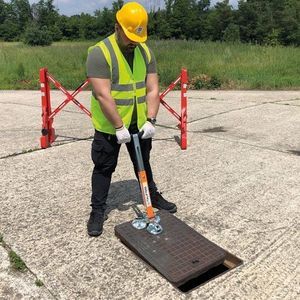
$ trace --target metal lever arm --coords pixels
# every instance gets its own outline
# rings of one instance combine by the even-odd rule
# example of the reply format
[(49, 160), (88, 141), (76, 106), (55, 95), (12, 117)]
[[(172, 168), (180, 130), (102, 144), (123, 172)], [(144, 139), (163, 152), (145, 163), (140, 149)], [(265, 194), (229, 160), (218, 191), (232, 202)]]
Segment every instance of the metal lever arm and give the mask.
[(133, 134), (132, 136), (134, 145), (137, 162), (138, 171), (138, 175), (144, 206), (145, 206), (148, 219), (151, 219), (155, 217), (155, 216), (152, 205), (151, 200), (148, 184), (147, 178), (144, 166), (141, 150), (139, 139), (139, 134)]

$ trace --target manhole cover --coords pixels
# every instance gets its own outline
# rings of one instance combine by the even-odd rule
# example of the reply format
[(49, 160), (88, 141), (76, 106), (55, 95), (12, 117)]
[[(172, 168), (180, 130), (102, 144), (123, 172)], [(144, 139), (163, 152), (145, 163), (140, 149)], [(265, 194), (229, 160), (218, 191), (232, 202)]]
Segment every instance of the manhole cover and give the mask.
[(163, 229), (162, 233), (158, 235), (151, 235), (146, 229), (138, 230), (132, 227), (131, 221), (115, 226), (115, 235), (129, 248), (154, 268), (173, 284), (178, 287), (192, 279), (223, 263), (227, 254), (227, 252), (207, 239), (183, 222), (173, 215), (166, 211), (160, 211), (156, 214), (160, 216)]

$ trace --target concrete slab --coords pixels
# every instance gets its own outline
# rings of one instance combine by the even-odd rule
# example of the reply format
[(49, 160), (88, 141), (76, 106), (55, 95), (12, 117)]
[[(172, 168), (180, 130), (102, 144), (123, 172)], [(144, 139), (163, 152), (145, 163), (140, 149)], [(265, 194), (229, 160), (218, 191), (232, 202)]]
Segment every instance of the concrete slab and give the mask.
[[(0, 91), (1, 118), (0, 123), (0, 138), (1, 142), (0, 153), (0, 157), (32, 150), (38, 149), (40, 145), (39, 139), (41, 135), (42, 122), (41, 115), (40, 91)], [(80, 139), (85, 139), (91, 137), (93, 133), (90, 118), (77, 108), (73, 103), (69, 103), (54, 119), (54, 128), (57, 129), (57, 143), (64, 143)], [(53, 91), (51, 94), (52, 108), (53, 110), (66, 99), (60, 91)], [(85, 105), (89, 107), (89, 92), (85, 92), (77, 99)]]
[(50, 292), (43, 286), (39, 287), (36, 284), (36, 277), (31, 273), (27, 270), (26, 272), (22, 272), (14, 271), (11, 267), (6, 249), (0, 246), (0, 300), (13, 299), (54, 299)]
[[(41, 120), (41, 103), (39, 91), (0, 91), (1, 116), (0, 125), (0, 138), (2, 142), (0, 149), (0, 157), (11, 155), (17, 153), (21, 153), (39, 148), (39, 141), (42, 121)], [(242, 109), (251, 109), (269, 102), (284, 105), (300, 105), (300, 96), (298, 91), (198, 91), (189, 91), (188, 112), (188, 122), (210, 119), (216, 116), (224, 114), (238, 112)], [(89, 117), (82, 112), (77, 106), (70, 102), (55, 118), (54, 123), (54, 127), (58, 136), (56, 142), (58, 144), (70, 142), (81, 139), (88, 139), (93, 135), (93, 131)], [(178, 121), (162, 107), (158, 117), (158, 125), (165, 127), (170, 127), (176, 130)], [(168, 94), (165, 99), (179, 114), (180, 112), (180, 91), (175, 91)], [(54, 109), (66, 98), (61, 91), (51, 91), (51, 97), (52, 109)], [(75, 98), (89, 109), (90, 105), (90, 91), (84, 91)], [(163, 135), (159, 138), (165, 138)]]
[[(161, 108), (160, 122), (164, 127), (157, 127), (157, 135), (153, 144), (152, 165), (156, 182), (166, 198), (176, 202), (178, 207), (177, 216), (212, 241), (244, 260), (244, 265), (191, 292), (188, 296), (178, 291), (157, 273), (138, 259), (114, 237), (114, 226), (135, 217), (131, 205), (140, 200), (138, 188), (125, 147), (121, 150), (118, 167), (114, 175), (108, 202), (109, 219), (105, 222), (104, 233), (100, 238), (89, 238), (86, 233), (86, 223), (89, 213), (91, 164), (90, 157), (90, 140), (77, 141), (48, 149), (0, 159), (0, 172), (4, 175), (0, 185), (1, 192), (0, 233), (4, 234), (5, 241), (20, 255), (32, 272), (42, 280), (49, 291), (57, 299), (211, 299), (296, 299), (300, 292), (299, 261), (300, 238), (298, 216), (300, 212), (299, 203), (300, 189), (298, 175), (300, 171), (299, 157), (286, 150), (298, 149), (300, 137), (299, 107), (266, 103), (262, 105), (261, 92), (258, 99), (247, 92), (247, 101), (229, 99), (236, 93), (228, 93), (230, 110), (226, 113), (226, 101), (208, 100), (219, 95), (215, 92), (207, 92), (201, 106), (194, 98), (189, 103), (189, 113), (193, 122), (189, 125), (188, 150), (182, 152), (172, 137), (177, 131), (167, 128), (173, 119)], [(272, 102), (277, 99), (297, 101), (292, 91), (290, 97), (286, 93), (273, 95), (266, 94), (266, 102)], [(208, 132), (204, 130), (215, 126), (231, 129), (226, 131)], [(204, 116), (214, 116), (196, 121), (197, 114)], [(66, 130), (70, 124), (61, 124)], [(10, 153), (7, 147), (2, 153)], [(206, 113), (201, 112), (206, 106)]]
[[(285, 106), (268, 103), (261, 105), (229, 110), (224, 113), (223, 112), (196, 119), (190, 122), (188, 128), (189, 132), (197, 133), (201, 133), (217, 138), (234, 141), (241, 142), (259, 147), (285, 151), (300, 151), (299, 131), (300, 125), (300, 106)], [(213, 105), (220, 106), (214, 103), (209, 106), (213, 109)], [(200, 104), (195, 105), (200, 109)], [(298, 101), (300, 105), (300, 100)], [(202, 106), (207, 106), (207, 104)]]

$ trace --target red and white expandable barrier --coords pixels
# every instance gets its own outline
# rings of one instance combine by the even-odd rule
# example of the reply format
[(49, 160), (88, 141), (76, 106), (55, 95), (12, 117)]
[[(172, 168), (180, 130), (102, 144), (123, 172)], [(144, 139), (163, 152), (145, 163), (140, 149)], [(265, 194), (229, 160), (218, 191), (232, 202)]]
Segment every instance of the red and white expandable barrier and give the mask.
[[(187, 70), (182, 68), (180, 76), (175, 80), (175, 81), (171, 83), (167, 89), (160, 95), (160, 101), (163, 106), (169, 111), (170, 111), (172, 115), (176, 117), (180, 123), (179, 122), (178, 127), (181, 131), (181, 138), (180, 145), (182, 150), (186, 150), (187, 148), (187, 89), (188, 79)], [(181, 87), (181, 115), (180, 115), (167, 104), (163, 99), (180, 81)]]
[[(81, 91), (89, 85), (89, 81), (88, 79), (76, 88), (74, 92), (70, 93), (48, 72), (47, 68), (41, 68), (40, 73), (41, 101), (42, 107), (42, 135), (40, 138), (40, 146), (44, 149), (50, 147), (55, 140), (55, 130), (53, 126), (54, 117), (71, 101), (90, 117), (91, 117), (91, 112), (75, 98)], [(181, 131), (181, 149), (185, 150), (187, 147), (187, 86), (188, 78), (186, 69), (181, 69), (181, 75), (173, 82), (169, 86), (160, 96), (160, 100), (161, 104), (177, 118), (180, 122), (178, 125)], [(169, 106), (163, 99), (180, 81), (181, 85), (181, 116)], [(57, 89), (61, 90), (66, 97), (60, 105), (52, 111), (51, 102), (50, 83), (54, 84)]]
[[(88, 79), (84, 82), (71, 94), (48, 72), (47, 68), (41, 68), (40, 71), (41, 100), (42, 104), (42, 135), (40, 138), (40, 144), (41, 148), (48, 148), (55, 140), (55, 129), (52, 127), (55, 116), (71, 101), (76, 105), (90, 117), (91, 117), (90, 111), (86, 108), (77, 100), (75, 98), (84, 88), (88, 86), (89, 82)], [(50, 87), (50, 81), (54, 84), (56, 88), (60, 90), (65, 94), (66, 98), (53, 112), (51, 108)]]

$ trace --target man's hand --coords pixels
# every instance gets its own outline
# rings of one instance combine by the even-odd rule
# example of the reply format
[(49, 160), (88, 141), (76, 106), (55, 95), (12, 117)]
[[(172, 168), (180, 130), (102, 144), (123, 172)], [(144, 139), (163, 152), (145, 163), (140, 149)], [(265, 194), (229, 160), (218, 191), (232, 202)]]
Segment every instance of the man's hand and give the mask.
[(154, 136), (155, 132), (155, 127), (148, 121), (147, 120), (145, 124), (144, 124), (140, 130), (140, 132), (144, 132), (141, 138), (144, 139), (152, 138)]
[(116, 129), (116, 133), (117, 141), (118, 144), (126, 143), (130, 142), (131, 138), (130, 134), (127, 128), (124, 125), (120, 128)]

